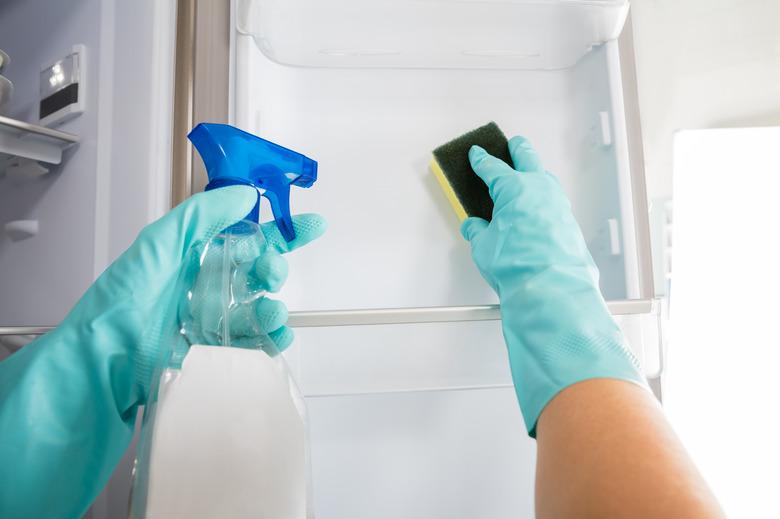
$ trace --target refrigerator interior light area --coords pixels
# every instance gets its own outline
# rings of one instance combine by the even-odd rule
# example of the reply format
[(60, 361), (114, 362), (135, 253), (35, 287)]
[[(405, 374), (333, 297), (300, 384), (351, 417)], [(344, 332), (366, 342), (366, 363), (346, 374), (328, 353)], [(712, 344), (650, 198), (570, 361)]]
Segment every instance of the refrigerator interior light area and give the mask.
[[(608, 301), (648, 300), (651, 282), (643, 173), (629, 141), (636, 115), (627, 110), (619, 37), (629, 9), (626, 0), (445, 1), (381, 0), (242, 0), (235, 3), (232, 43), (231, 114), (236, 126), (314, 157), (319, 163), (319, 180), (310, 190), (292, 190), (293, 212), (321, 212), (330, 222), (324, 238), (288, 256), (291, 277), (279, 296), (292, 311), (360, 310), (459, 307), (497, 304), (497, 299), (473, 265), (457, 219), (428, 168), (431, 149), (469, 130), (495, 120), (508, 136), (524, 135), (531, 139), (546, 167), (561, 180), (601, 274), (601, 288)], [(534, 442), (527, 437), (512, 385), (499, 321), (465, 320), (296, 329), (297, 343), (286, 353), (306, 397), (311, 429), (314, 505), (317, 518), (533, 518)], [(648, 306), (638, 316), (627, 310), (619, 319), (649, 373), (657, 370), (657, 320)]]

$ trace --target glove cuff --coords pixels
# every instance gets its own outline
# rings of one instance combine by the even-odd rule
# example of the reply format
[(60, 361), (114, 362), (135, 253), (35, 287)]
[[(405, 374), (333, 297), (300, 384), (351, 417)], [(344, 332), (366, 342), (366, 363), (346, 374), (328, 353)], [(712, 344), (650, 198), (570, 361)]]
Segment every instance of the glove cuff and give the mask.
[[(638, 362), (625, 343), (621, 332), (617, 330), (614, 334), (605, 335), (599, 334), (568, 333), (542, 347), (533, 357), (526, 351), (517, 362), (512, 362), (513, 368), (512, 372), (518, 399), (528, 432), (531, 437), (536, 437), (536, 426), (540, 415), (548, 403), (562, 390), (576, 383), (592, 379), (615, 379), (633, 383), (649, 389)], [(519, 353), (509, 350), (510, 357)]]

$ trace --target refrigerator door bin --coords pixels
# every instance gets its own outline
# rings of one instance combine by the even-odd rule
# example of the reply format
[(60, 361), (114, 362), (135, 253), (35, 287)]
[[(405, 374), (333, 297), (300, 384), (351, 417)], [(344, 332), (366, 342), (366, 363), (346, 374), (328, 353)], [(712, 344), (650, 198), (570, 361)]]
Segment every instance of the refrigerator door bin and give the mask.
[[(310, 428), (314, 501), (318, 516), (338, 518), (410, 518), (479, 517), (502, 518), (533, 517), (533, 498), (535, 443), (527, 437), (512, 383), (499, 321), (336, 327), (296, 329), (297, 343), (286, 353), (306, 398)], [(648, 363), (647, 374), (657, 369), (653, 357), (657, 356), (659, 321), (658, 305), (654, 305), (652, 313), (617, 316), (635, 354)]]
[[(285, 354), (305, 396), (310, 399), (389, 393), (412, 393), (513, 388), (507, 353), (499, 320), (485, 321), (438, 322), (402, 324), (312, 327), (296, 328), (296, 343)], [(657, 378), (662, 367), (659, 361), (661, 341), (660, 305), (655, 304), (648, 313), (620, 315), (614, 316), (633, 352), (642, 365), (648, 377)]]
[(293, 311), (492, 305), (498, 301), (473, 265), (468, 244), (460, 237), (458, 220), (428, 168), (431, 149), (464, 132), (494, 119), (508, 135), (523, 134), (531, 139), (548, 169), (560, 178), (600, 271), (602, 291), (608, 300), (648, 299), (640, 281), (649, 277), (641, 271), (651, 253), (635, 218), (647, 212), (642, 175), (630, 167), (619, 55), (616, 41), (594, 48), (573, 67), (552, 71), (293, 67), (277, 64), (257, 49), (251, 36), (236, 36), (233, 117), (238, 127), (302, 152), (319, 161), (320, 178), (315, 189), (297, 192), (291, 206), (294, 212), (320, 211), (331, 223), (324, 239), (289, 256), (291, 276), (281, 296)]
[(628, 0), (327, 0), (238, 0), (237, 21), (239, 30), (254, 37), (259, 49), (270, 59), (282, 64), (312, 67), (394, 67), (549, 70), (570, 67), (591, 49), (618, 37), (628, 11)]

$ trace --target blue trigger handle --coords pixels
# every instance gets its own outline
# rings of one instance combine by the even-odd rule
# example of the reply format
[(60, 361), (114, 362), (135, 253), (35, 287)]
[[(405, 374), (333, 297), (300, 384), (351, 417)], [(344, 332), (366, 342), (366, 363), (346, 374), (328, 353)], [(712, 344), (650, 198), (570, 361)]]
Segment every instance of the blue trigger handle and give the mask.
[[(232, 185), (249, 185), (255, 187), (270, 203), (276, 225), (285, 240), (291, 242), (295, 237), (290, 208), (290, 185), (309, 188), (317, 180), (317, 162), (299, 153), (228, 125), (209, 123), (200, 123), (190, 133), (188, 137), (198, 151), (206, 167), (209, 179), (206, 191)], [(259, 222), (259, 206), (260, 202), (258, 197), (258, 202), (247, 217), (250, 221)]]
[[(287, 242), (292, 241), (295, 237), (295, 232), (293, 226), (289, 203), (290, 191), (290, 185), (289, 183), (272, 190), (270, 188), (261, 194), (270, 202), (272, 212), (278, 229)], [(257, 207), (259, 211), (259, 201)]]

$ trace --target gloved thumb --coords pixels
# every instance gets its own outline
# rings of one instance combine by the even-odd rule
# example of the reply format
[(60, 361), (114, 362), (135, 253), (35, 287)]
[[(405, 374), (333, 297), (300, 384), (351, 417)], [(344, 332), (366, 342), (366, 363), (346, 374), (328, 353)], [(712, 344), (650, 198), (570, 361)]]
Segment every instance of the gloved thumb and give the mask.
[(467, 241), (471, 242), (479, 236), (489, 225), (487, 221), (481, 218), (475, 217), (470, 217), (464, 221), (461, 227), (461, 234)]

